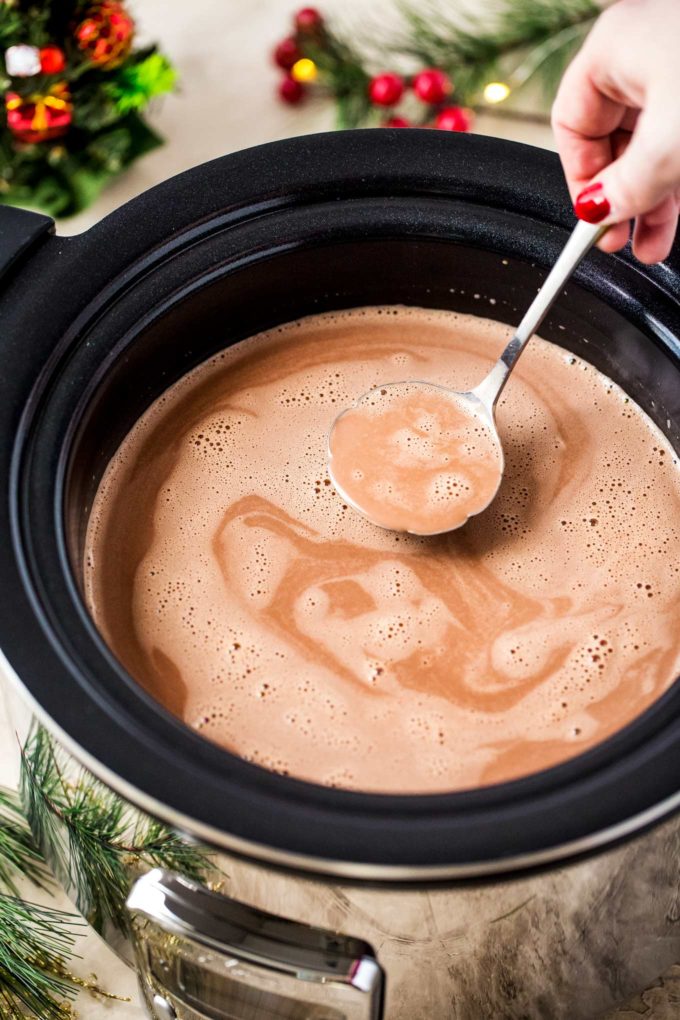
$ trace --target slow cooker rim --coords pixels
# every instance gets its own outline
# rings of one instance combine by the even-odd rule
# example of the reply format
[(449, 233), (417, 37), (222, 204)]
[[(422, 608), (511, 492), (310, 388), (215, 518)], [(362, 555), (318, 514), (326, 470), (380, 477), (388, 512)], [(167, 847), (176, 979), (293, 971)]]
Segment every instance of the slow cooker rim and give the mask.
[(232, 835), (167, 806), (165, 802), (143, 792), (139, 788), (108, 768), (94, 755), (80, 745), (47, 714), (15, 672), (1, 649), (0, 660), (4, 674), (31, 706), (35, 719), (83, 766), (120, 796), (139, 809), (217, 850), (223, 850), (244, 861), (254, 861), (281, 871), (303, 875), (333, 878), (335, 882), (377, 886), (385, 884), (414, 888), (432, 882), (454, 885), (512, 880), (596, 855), (604, 848), (613, 849), (665, 822), (680, 811), (680, 794), (616, 825), (571, 842), (535, 853), (511, 856), (493, 861), (451, 865), (418, 865), (380, 864), (293, 852)]
[[(376, 870), (380, 870), (381, 874), (387, 877), (397, 877), (404, 874), (404, 870), (397, 867), (387, 865), (383, 866), (382, 865)], [(496, 862), (494, 866), (496, 870), (506, 869), (513, 866), (519, 866), (516, 861), (513, 862), (509, 857), (508, 859), (500, 862)], [(343, 798), (348, 797), (350, 801), (354, 798), (375, 798), (376, 795), (356, 794), (347, 794), (341, 791), (337, 791), (339, 798)], [(107, 782), (109, 780), (113, 786), (120, 785), (120, 778), (116, 777), (112, 774), (109, 774)], [(97, 764), (101, 774), (102, 768), (101, 763), (97, 763), (94, 759), (90, 759), (90, 764), (95, 772), (97, 771)], [(439, 875), (445, 871), (451, 874), (451, 868), (442, 869), (433, 869), (435, 870), (431, 873)], [(417, 151), (411, 147), (410, 154), (413, 158), (418, 150), (418, 152), (418, 157), (422, 156), (419, 146)], [(338, 862), (329, 861), (326, 863), (334, 865), (331, 870), (335, 873), (338, 869)], [(419, 874), (425, 874), (423, 873), (429, 869), (423, 869), (421, 866), (415, 869), (411, 866), (408, 870), (417, 870)], [(194, 819), (188, 821), (185, 827), (196, 828), (196, 823)], [(79, 750), (80, 757), (86, 756), (89, 754), (82, 746)], [(555, 850), (555, 855), (561, 857), (565, 848), (560, 848)], [(283, 779), (283, 784), (290, 783), (296, 785), (299, 781), (292, 780), (288, 780)], [(432, 795), (435, 797), (449, 797), (453, 796), (458, 797), (463, 796), (459, 794), (453, 795)], [(216, 830), (211, 841), (215, 842), (219, 842), (218, 834)], [(160, 814), (167, 813), (167, 805), (162, 812), (160, 809), (154, 813)], [(250, 846), (248, 849), (248, 854), (258, 855)], [(130, 796), (130, 799), (135, 799), (131, 791), (126, 791), (126, 796)], [(367, 132), (361, 132), (362, 140), (362, 145), (364, 144), (364, 140), (366, 136)], [(318, 860), (313, 866), (313, 870), (320, 870), (318, 866)], [(362, 864), (358, 866), (364, 871), (366, 871), (366, 864)], [(479, 873), (479, 868), (475, 864), (474, 869), (475, 873)], [(337, 140), (337, 135), (333, 135), (329, 137)], [(502, 149), (503, 148), (510, 143), (503, 143)], [(107, 219), (111, 226), (111, 216)], [(309, 867), (308, 858), (304, 859), (308, 862), (305, 866)], [(334, 799), (336, 791), (331, 792)], [(611, 837), (606, 837), (605, 841), (609, 841)], [(248, 766), (248, 768), (252, 769), (257, 767), (252, 766)], [(287, 854), (286, 856), (289, 858), (294, 855)], [(267, 776), (274, 776), (270, 773), (266, 773)], [(304, 787), (310, 784), (299, 784)], [(263, 770), (258, 769), (257, 770), (260, 774)], [(523, 780), (518, 780), (520, 784), (524, 782)], [(558, 766), (558, 769), (563, 768), (563, 766)], [(167, 184), (161, 187), (167, 188)], [(187, 173), (194, 173), (192, 170)], [(66, 738), (64, 739), (71, 740), (71, 738)], [(282, 777), (276, 777), (277, 780)], [(63, 732), (62, 734), (62, 739), (64, 737)], [(306, 140), (308, 144), (310, 140)], [(547, 154), (539, 154), (543, 156)], [(554, 168), (554, 160), (553, 162), (553, 170)], [(581, 756), (579, 757), (583, 758), (586, 756)], [(317, 789), (324, 789), (322, 788), (314, 788)], [(140, 202), (138, 198), (137, 202)], [(116, 214), (113, 214), (114, 218)], [(202, 743), (206, 743), (203, 740)], [(245, 762), (240, 764), (246, 764)], [(508, 785), (514, 785), (513, 783)], [(138, 801), (139, 797), (136, 797)], [(573, 852), (579, 852), (578, 850)], [(226, 158), (228, 161), (229, 157)], [(295, 162), (294, 158), (293, 162)]]

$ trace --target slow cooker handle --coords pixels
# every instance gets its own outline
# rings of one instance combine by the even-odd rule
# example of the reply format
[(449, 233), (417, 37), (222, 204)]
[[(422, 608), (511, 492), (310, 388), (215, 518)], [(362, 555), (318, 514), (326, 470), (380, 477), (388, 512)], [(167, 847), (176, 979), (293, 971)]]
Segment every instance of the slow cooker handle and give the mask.
[(262, 912), (171, 872), (156, 869), (138, 878), (127, 899), (142, 994), (152, 1020), (247, 1020), (254, 1017), (263, 1020), (381, 1020), (384, 976), (370, 946), (363, 941)]
[(55, 223), (50, 217), (17, 208), (7, 206), (0, 208), (0, 280), (28, 253), (28, 251), (49, 234), (54, 233)]

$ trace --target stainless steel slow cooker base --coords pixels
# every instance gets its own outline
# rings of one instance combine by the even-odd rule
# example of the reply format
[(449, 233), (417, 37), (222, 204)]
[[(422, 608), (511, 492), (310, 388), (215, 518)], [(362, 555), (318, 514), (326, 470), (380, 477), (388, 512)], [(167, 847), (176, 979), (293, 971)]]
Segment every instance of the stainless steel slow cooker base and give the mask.
[[(392, 1020), (588, 1020), (638, 990), (680, 957), (678, 878), (680, 775), (680, 687), (678, 683), (640, 718), (601, 745), (553, 769), (495, 787), (435, 796), (382, 796), (330, 790), (267, 772), (211, 744), (170, 716), (128, 676), (97, 634), (79, 592), (82, 543), (90, 503), (107, 461), (134, 421), (167, 386), (220, 347), (304, 314), (355, 305), (399, 302), (482, 314), (515, 324), (567, 235), (573, 217), (556, 156), (497, 140), (382, 130), (295, 139), (234, 155), (193, 170), (142, 196), (78, 238), (51, 237), (49, 220), (0, 209), (0, 334), (5, 370), (0, 381), (0, 527), (11, 539), (0, 546), (0, 642), (23, 702), (77, 760), (137, 808), (217, 847), (225, 885), (219, 892), (192, 888), (170, 876), (143, 877), (130, 895), (137, 957), (148, 1007), (160, 1018), (312, 1017), (320, 1020)], [(641, 267), (630, 254), (588, 256), (541, 332), (595, 365), (637, 401), (680, 450), (680, 250), (662, 267)]]
[[(653, 840), (643, 839), (593, 860), (522, 880), (475, 888), (390, 891), (297, 880), (233, 859), (223, 863), (229, 877), (225, 890), (237, 900), (281, 916), (315, 924), (330, 933), (348, 933), (372, 946), (387, 976), (385, 1017), (391, 1020), (480, 1020), (488, 1018), (569, 1020), (597, 1016), (633, 995), (679, 959), (677, 869), (680, 850), (680, 833), (672, 822), (655, 830)], [(212, 1004), (238, 1017), (308, 1016), (350, 1020), (376, 1017), (377, 989), (351, 1007), (326, 975), (326, 994), (317, 1012), (258, 1011), (241, 1013), (233, 1005), (248, 998), (231, 980), (231, 959), (245, 972), (236, 979), (257, 995), (266, 989), (287, 999), (291, 987), (273, 954), (268, 967), (247, 969), (248, 951), (227, 938), (221, 948), (214, 944), (210, 964)], [(197, 929), (188, 941), (177, 944), (169, 966), (176, 980), (168, 997), (181, 1011), (185, 1002), (179, 977), (185, 964), (205, 951), (209, 912), (199, 907)], [(132, 905), (152, 913), (160, 876), (152, 876), (133, 893)], [(301, 964), (295, 1000), (304, 1003), (308, 983), (324, 971)], [(651, 922), (650, 899), (666, 913), (664, 929)], [(166, 990), (171, 983), (158, 969), (157, 958), (153, 969), (146, 964), (142, 972), (152, 970)], [(178, 932), (168, 918), (159, 927)], [(364, 954), (361, 965), (374, 962)]]
[[(132, 939), (122, 943), (120, 931), (106, 925), (101, 932), (116, 951), (138, 970), (142, 994), (150, 1017), (160, 1020), (492, 1020), (592, 1020), (634, 995), (680, 958), (680, 826), (672, 819), (618, 848), (565, 866), (498, 881), (395, 887), (390, 884), (336, 882), (271, 867), (222, 852), (216, 858), (217, 891), (154, 869), (141, 877), (131, 867), (129, 903)], [(34, 725), (15, 678), (8, 701), (15, 729), (21, 737)], [(42, 845), (47, 857), (58, 867), (53, 846)]]
[[(673, 818), (649, 832), (605, 853), (556, 868), (498, 881), (395, 887), (390, 884), (336, 882), (271, 867), (222, 852), (216, 856), (216, 891), (156, 869), (140, 877), (131, 867), (129, 905), (132, 934), (130, 942), (121, 942), (121, 932), (108, 925), (101, 932), (117, 952), (138, 969), (141, 991), (150, 1017), (162, 1020), (497, 1020), (593, 1020), (643, 989), (680, 958), (680, 826)], [(17, 733), (24, 734), (34, 724), (16, 686), (8, 702)], [(58, 867), (53, 846), (42, 845), (47, 856)]]

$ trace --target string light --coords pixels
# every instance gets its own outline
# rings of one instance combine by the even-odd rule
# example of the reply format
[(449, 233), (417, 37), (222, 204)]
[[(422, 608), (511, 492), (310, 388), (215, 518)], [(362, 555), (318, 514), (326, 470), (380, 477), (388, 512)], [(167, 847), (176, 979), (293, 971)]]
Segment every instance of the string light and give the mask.
[(507, 99), (511, 91), (510, 87), (505, 82), (490, 82), (485, 86), (483, 94), (485, 101), (490, 104), (497, 104)]
[(293, 65), (290, 72), (292, 78), (296, 81), (302, 83), (309, 83), (314, 81), (318, 75), (318, 71), (317, 66), (314, 61), (308, 58), (300, 58)]

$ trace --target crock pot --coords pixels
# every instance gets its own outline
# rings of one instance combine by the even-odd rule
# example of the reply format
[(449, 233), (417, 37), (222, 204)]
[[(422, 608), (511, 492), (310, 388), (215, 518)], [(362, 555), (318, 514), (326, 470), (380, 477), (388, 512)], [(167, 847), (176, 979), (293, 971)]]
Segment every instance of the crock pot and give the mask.
[[(568, 235), (574, 220), (557, 157), (539, 149), (481, 137), (383, 129), (302, 137), (240, 152), (191, 170), (141, 195), (78, 237), (55, 236), (50, 219), (19, 210), (0, 209), (0, 341), (2, 352), (0, 415), (0, 639), (7, 674), (26, 715), (35, 715), (72, 756), (134, 806), (217, 848), (226, 879), (221, 893), (157, 869), (137, 879), (127, 904), (136, 921), (136, 958), (150, 1015), (160, 1018), (314, 1018), (318, 1020), (466, 1020), (592, 1017), (638, 990), (680, 958), (680, 682), (628, 727), (592, 750), (551, 769), (506, 784), (451, 794), (388, 796), (329, 789), (268, 772), (208, 743), (161, 708), (125, 672), (101, 639), (84, 608), (80, 582), (84, 532), (93, 495), (108, 460), (135, 420), (168, 385), (218, 349), (271, 326), (322, 310), (392, 302), (459, 310), (516, 324)], [(588, 255), (541, 329), (542, 335), (585, 358), (624, 388), (680, 450), (680, 248), (664, 264), (645, 268), (629, 252)], [(172, 934), (172, 964), (157, 946), (163, 932)]]

